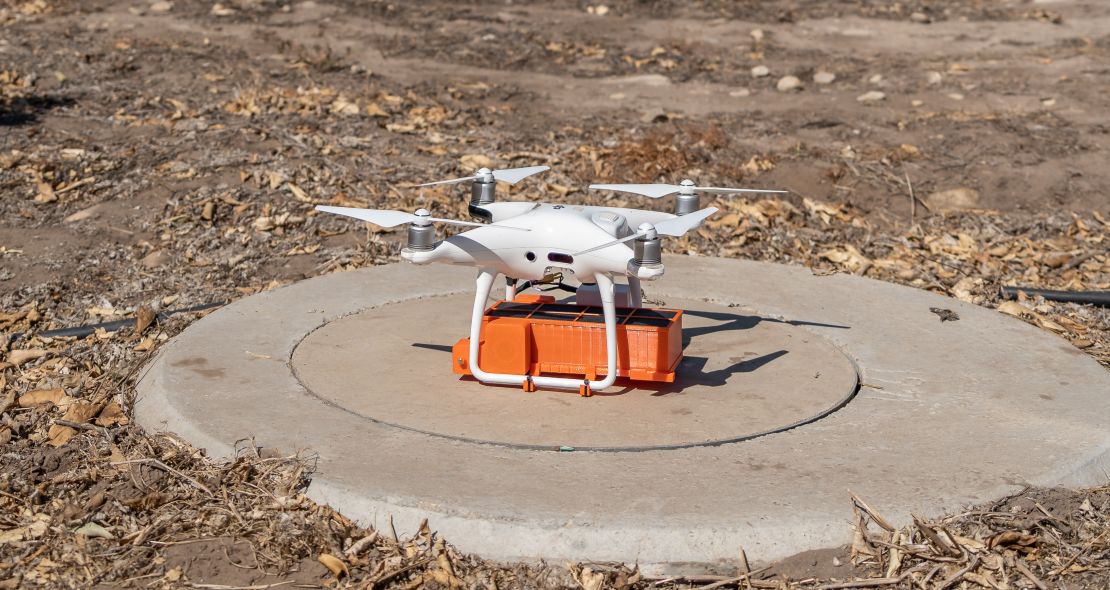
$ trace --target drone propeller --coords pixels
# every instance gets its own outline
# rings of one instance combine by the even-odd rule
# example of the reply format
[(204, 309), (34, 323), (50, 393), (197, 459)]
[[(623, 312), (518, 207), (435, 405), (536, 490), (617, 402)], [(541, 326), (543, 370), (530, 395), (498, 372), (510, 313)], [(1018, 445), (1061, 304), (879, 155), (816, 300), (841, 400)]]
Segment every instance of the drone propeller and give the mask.
[(531, 231), (526, 228), (498, 225), (492, 225), (451, 219), (431, 217), (429, 212), (425, 209), (418, 209), (415, 214), (401, 211), (328, 206), (319, 205), (314, 208), (319, 211), (356, 218), (379, 226), (388, 228), (407, 223), (423, 226), (428, 225), (433, 222), (462, 226), (479, 227), (489, 227), (527, 231)]
[(428, 186), (457, 184), (469, 181), (479, 181), (487, 183), (495, 181), (501, 181), (510, 184), (514, 184), (530, 176), (550, 169), (550, 166), (531, 166), (527, 167), (496, 170), (492, 170), (483, 167), (478, 170), (475, 175), (462, 178), (453, 179), (433, 182), (416, 185), (423, 187)]
[(689, 180), (683, 180), (679, 185), (663, 184), (591, 184), (588, 188), (632, 193), (653, 198), (660, 198), (675, 194), (692, 195), (696, 193), (717, 194), (721, 195), (747, 193), (785, 193), (789, 191), (761, 189), (747, 189), (712, 187), (699, 187)]
[(573, 254), (573, 257), (589, 253), (643, 237), (654, 239), (659, 235), (680, 237), (698, 225), (704, 220), (718, 211), (716, 207), (708, 207), (689, 214), (668, 219), (654, 224), (646, 223), (640, 225), (637, 232), (623, 238), (602, 244)]

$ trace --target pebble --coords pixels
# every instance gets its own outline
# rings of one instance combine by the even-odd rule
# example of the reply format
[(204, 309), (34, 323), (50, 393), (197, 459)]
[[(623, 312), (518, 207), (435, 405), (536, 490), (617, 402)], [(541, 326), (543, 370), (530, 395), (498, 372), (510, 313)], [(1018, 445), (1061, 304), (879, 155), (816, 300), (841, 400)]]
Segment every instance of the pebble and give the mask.
[(97, 204), (81, 210), (70, 215), (63, 220), (63, 222), (68, 223), (81, 221), (99, 216), (104, 208), (104, 204)]
[(751, 70), (751, 75), (756, 78), (768, 76), (771, 73), (768, 67), (764, 65), (756, 65)]
[(813, 79), (815, 83), (820, 84), (830, 84), (836, 79), (836, 75), (834, 73), (823, 71), (819, 71), (814, 74)]
[(885, 99), (886, 97), (885, 93), (878, 91), (870, 91), (857, 97), (857, 101), (864, 103), (871, 102), (875, 102), (880, 101)]
[(962, 100), (964, 99), (964, 95), (960, 93), (951, 93), (947, 95), (950, 99), (955, 100)]
[(799, 90), (803, 87), (800, 79), (794, 76), (785, 76), (778, 80), (776, 87), (779, 92), (787, 92), (795, 90)]
[(149, 269), (161, 267), (169, 261), (169, 256), (164, 250), (155, 250), (148, 254), (140, 260), (140, 264), (144, 267)]
[(930, 71), (927, 75), (927, 83), (930, 85), (940, 85), (943, 81), (943, 76), (940, 72), (934, 71)]
[(919, 23), (924, 23), (926, 24), (931, 22), (931, 18), (926, 14), (918, 11), (919, 12), (913, 12), (910, 17), (911, 21)]
[(739, 88), (741, 89), (734, 90), (729, 92), (729, 96), (734, 97), (747, 97), (751, 95), (750, 89), (746, 88)]
[(929, 195), (924, 200), (925, 204), (933, 211), (957, 210), (962, 209), (969, 209), (977, 207), (980, 201), (980, 195), (977, 190), (961, 187), (935, 192)]
[(923, 105), (925, 103), (921, 100), (916, 99), (911, 101), (911, 106), (915, 107), (919, 107)]
[(874, 74), (868, 80), (870, 84), (877, 85), (883, 82), (883, 76), (880, 74)]
[(151, 12), (158, 13), (166, 13), (172, 10), (174, 5), (173, 2), (167, 1), (158, 1), (150, 5)]
[(764, 37), (764, 32), (760, 29), (755, 29), (750, 32), (750, 36), (756, 41), (762, 41)]

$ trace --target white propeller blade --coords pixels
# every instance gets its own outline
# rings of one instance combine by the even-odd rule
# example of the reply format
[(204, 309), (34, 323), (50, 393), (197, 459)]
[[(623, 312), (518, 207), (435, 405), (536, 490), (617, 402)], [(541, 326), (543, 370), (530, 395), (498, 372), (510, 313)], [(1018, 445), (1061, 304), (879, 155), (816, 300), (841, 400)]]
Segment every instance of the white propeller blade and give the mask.
[(627, 192), (655, 198), (661, 198), (679, 191), (680, 187), (674, 185), (660, 184), (591, 184), (588, 188), (602, 190), (611, 190), (621, 192)]
[(346, 216), (369, 222), (382, 227), (394, 227), (402, 224), (416, 222), (422, 220), (453, 225), (473, 227), (490, 227), (526, 231), (530, 229), (509, 226), (471, 222), (451, 219), (419, 216), (414, 214), (401, 211), (368, 209), (344, 207), (326, 206), (319, 205), (314, 208), (323, 212)]
[(532, 175), (549, 170), (550, 166), (542, 165), (540, 166), (535, 166), (498, 170), (492, 172), (495, 179), (512, 185)]
[(654, 224), (654, 228), (658, 234), (670, 236), (681, 236), (700, 224), (704, 220), (718, 211), (717, 207), (708, 207), (689, 214), (667, 219)]
[(574, 254), (576, 256), (589, 253), (629, 241), (646, 235), (653, 229), (658, 235), (675, 236), (681, 236), (700, 224), (704, 220), (718, 211), (716, 207), (708, 207), (693, 213), (664, 220), (655, 224), (652, 229), (640, 231), (626, 237), (596, 246)]
[(764, 193), (785, 193), (789, 191), (762, 189), (747, 189), (712, 187), (703, 187), (693, 186), (685, 187), (680, 185), (660, 184), (591, 184), (588, 188), (602, 190), (609, 190), (632, 193), (653, 198), (660, 198), (679, 193), (684, 188), (690, 188), (696, 192), (715, 194)]
[[(497, 170), (490, 171), (495, 180), (501, 181), (510, 184), (515, 184), (527, 177), (550, 169), (550, 166), (533, 166), (527, 167)], [(476, 180), (482, 177), (482, 171), (478, 173), (467, 177), (433, 182), (416, 185), (421, 187), (428, 186), (445, 185), (456, 184)]]

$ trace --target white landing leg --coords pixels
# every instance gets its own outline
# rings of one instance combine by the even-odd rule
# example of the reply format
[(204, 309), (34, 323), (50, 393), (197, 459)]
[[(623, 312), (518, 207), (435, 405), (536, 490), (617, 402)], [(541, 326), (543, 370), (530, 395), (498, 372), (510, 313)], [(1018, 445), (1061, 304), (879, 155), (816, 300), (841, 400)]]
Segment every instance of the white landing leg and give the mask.
[(634, 308), (640, 308), (643, 304), (643, 296), (641, 284), (641, 281), (638, 277), (630, 276), (628, 278), (630, 305)]
[(601, 295), (606, 335), (607, 373), (604, 379), (593, 381), (551, 377), (489, 373), (481, 369), (479, 356), (482, 321), (487, 300), (497, 273), (482, 268), (479, 273), (476, 283), (476, 292), (472, 315), (469, 346), (470, 372), (482, 383), (519, 386), (530, 385), (563, 389), (578, 390), (581, 395), (588, 397), (595, 391), (600, 391), (612, 386), (616, 379), (617, 369), (617, 356), (616, 319), (614, 299), (614, 284), (611, 277), (600, 273), (595, 276)]

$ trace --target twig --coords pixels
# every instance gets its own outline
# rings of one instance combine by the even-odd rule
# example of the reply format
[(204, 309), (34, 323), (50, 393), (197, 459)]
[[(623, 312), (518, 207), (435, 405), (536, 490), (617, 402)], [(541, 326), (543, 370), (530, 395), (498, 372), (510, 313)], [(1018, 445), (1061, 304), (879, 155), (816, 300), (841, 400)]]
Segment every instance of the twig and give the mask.
[(93, 424), (77, 422), (69, 420), (61, 419), (54, 419), (54, 424), (81, 430), (97, 430), (99, 427)]
[(271, 584), (254, 585), (248, 586), (233, 586), (216, 584), (194, 583), (189, 583), (192, 588), (211, 590), (265, 590), (294, 583), (295, 579)]
[[(765, 567), (754, 572), (747, 572), (742, 574), (742, 575), (717, 581), (701, 587), (698, 590), (709, 590), (722, 587), (745, 582), (756, 587), (760, 587), (760, 585), (753, 584), (753, 581), (749, 579), (752, 576), (765, 571), (769, 569), (769, 567)], [(772, 586), (777, 588), (777, 584)], [(744, 561), (746, 562), (746, 557)]]
[(169, 473), (176, 475), (187, 481), (197, 488), (203, 491), (210, 496), (214, 494), (208, 488), (195, 479), (179, 471), (168, 466), (159, 460), (150, 458), (137, 459), (115, 462), (111, 462), (111, 465), (138, 464), (147, 464), (158, 468)]
[(1016, 569), (1040, 590), (1047, 590), (1047, 586), (1024, 564), (1020, 558), (1014, 560), (1015, 569)]
[(908, 175), (907, 171), (903, 170), (908, 191), (911, 203), (911, 221), (914, 221), (916, 216), (916, 206), (917, 200), (915, 196), (912, 184)]
[(849, 490), (852, 499), (858, 508), (868, 514), (875, 523), (882, 528), (890, 532), (894, 532), (895, 528), (879, 515), (858, 496)]
[(0, 403), (0, 414), (2, 414), (15, 405), (16, 401), (16, 395), (14, 389), (7, 394), (7, 396)]
[(364, 587), (371, 588), (375, 587), (397, 576), (422, 566), (430, 562), (430, 558), (423, 558), (399, 569), (384, 573), (371, 581)]
[(968, 565), (954, 573), (953, 575), (941, 583), (937, 588), (937, 590), (943, 590), (961, 579), (966, 574), (975, 568), (979, 564), (980, 558), (977, 554)]

